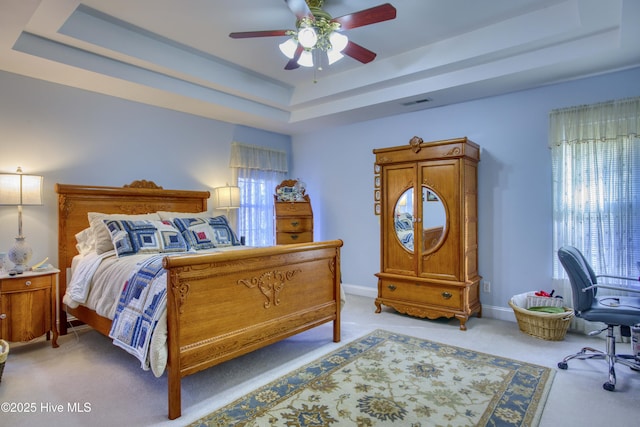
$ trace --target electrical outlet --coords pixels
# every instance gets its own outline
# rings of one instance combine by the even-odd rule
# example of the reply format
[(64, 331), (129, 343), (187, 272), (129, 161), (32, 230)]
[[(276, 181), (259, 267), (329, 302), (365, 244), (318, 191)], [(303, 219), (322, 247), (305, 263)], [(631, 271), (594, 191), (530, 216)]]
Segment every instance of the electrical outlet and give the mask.
[(492, 292), (491, 291), (491, 284), (489, 281), (485, 280), (483, 282), (483, 292), (488, 293)]

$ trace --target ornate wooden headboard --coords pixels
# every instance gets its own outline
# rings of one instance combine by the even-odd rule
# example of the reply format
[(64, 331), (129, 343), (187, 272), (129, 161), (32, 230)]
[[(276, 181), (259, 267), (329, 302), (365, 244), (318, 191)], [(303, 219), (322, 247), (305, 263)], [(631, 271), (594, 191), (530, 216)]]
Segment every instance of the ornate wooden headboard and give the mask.
[(120, 187), (89, 186), (79, 185), (55, 184), (55, 190), (58, 195), (58, 260), (60, 271), (60, 287), (61, 291), (66, 288), (66, 269), (70, 267), (73, 257), (77, 254), (75, 234), (89, 227), (88, 212), (98, 212), (110, 214), (118, 213), (127, 214), (141, 214), (159, 211), (190, 212), (203, 212), (207, 210), (207, 201), (210, 196), (209, 191), (171, 190), (166, 190), (150, 181), (135, 181), (130, 184)]

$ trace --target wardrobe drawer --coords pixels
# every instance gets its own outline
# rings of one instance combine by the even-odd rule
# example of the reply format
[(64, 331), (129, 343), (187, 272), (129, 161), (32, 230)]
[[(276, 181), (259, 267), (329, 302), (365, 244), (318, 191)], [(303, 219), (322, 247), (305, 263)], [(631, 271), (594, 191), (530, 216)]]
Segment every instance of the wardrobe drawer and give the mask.
[(458, 288), (425, 283), (407, 282), (391, 280), (381, 280), (379, 292), (382, 298), (432, 305), (454, 308), (462, 308), (462, 298), (461, 294), (462, 290)]

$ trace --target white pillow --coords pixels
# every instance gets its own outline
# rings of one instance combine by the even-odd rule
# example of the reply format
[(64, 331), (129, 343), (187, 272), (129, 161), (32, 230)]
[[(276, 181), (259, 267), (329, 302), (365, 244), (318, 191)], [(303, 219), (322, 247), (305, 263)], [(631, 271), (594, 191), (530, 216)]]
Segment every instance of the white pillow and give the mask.
[(84, 256), (88, 253), (95, 251), (96, 242), (95, 239), (95, 235), (90, 226), (75, 235), (76, 241), (77, 242), (76, 247), (79, 254)]
[(159, 214), (155, 213), (135, 215), (117, 214), (108, 214), (93, 212), (89, 212), (88, 215), (90, 226), (93, 231), (95, 238), (95, 249), (97, 254), (101, 254), (114, 249), (110, 233), (105, 225), (104, 220), (160, 220)]

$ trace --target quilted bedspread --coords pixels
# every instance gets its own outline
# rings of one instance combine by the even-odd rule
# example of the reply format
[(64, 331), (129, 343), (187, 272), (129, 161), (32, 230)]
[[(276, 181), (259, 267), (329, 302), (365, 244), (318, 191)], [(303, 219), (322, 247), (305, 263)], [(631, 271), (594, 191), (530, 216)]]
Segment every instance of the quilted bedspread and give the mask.
[(117, 305), (116, 311), (109, 336), (113, 339), (115, 345), (122, 348), (137, 358), (141, 363), (142, 369), (149, 370), (149, 364), (148, 351), (154, 327), (166, 307), (166, 290), (165, 271), (162, 266), (162, 261), (165, 255), (161, 254), (145, 260), (126, 282)]

